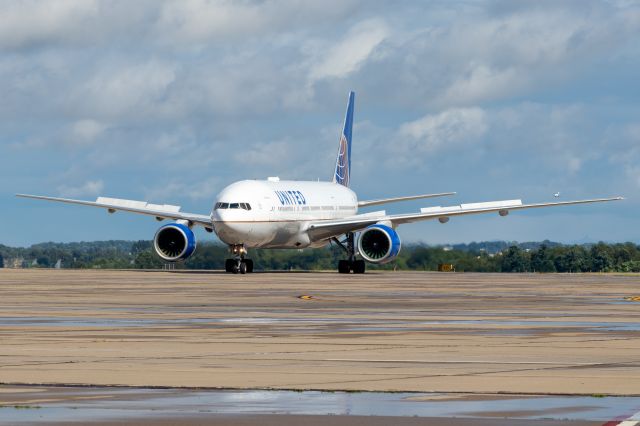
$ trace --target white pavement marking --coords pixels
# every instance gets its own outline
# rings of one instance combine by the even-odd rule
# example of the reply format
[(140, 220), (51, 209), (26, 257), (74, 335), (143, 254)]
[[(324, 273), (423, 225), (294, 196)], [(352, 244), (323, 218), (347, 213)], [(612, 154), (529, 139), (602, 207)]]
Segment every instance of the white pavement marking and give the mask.
[(617, 424), (616, 426), (636, 426), (640, 425), (640, 411), (634, 414), (623, 421)]
[(523, 361), (505, 361), (483, 360), (430, 360), (384, 359), (343, 358), (328, 358), (324, 361), (355, 362), (388, 363), (414, 363), (437, 364), (498, 364), (502, 365), (506, 364), (511, 365), (525, 365), (529, 364), (542, 365), (554, 365), (577, 366), (597, 366), (602, 363), (590, 363), (586, 362), (579, 363), (567, 362)]

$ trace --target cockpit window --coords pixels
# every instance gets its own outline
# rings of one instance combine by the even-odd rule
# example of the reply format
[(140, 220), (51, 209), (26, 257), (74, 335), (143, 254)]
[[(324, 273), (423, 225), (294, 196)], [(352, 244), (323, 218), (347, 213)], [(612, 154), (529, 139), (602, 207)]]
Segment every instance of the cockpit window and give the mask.
[(215, 210), (222, 209), (238, 209), (251, 210), (251, 207), (249, 203), (229, 203), (219, 202), (215, 204), (214, 208)]

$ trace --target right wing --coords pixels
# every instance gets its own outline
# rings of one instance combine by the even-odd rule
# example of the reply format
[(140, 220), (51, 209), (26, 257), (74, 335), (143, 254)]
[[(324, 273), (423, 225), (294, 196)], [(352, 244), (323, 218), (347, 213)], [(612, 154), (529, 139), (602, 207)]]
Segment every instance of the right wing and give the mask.
[(547, 203), (522, 204), (521, 200), (512, 200), (464, 204), (455, 206), (422, 208), (419, 213), (413, 213), (386, 215), (384, 211), (354, 216), (342, 219), (313, 222), (308, 227), (309, 234), (315, 240), (320, 240), (344, 234), (344, 233), (360, 231), (368, 226), (379, 222), (388, 223), (394, 227), (403, 224), (438, 218), (443, 223), (453, 216), (498, 212), (501, 216), (505, 216), (512, 210), (517, 210), (558, 206), (605, 202), (623, 200), (622, 196), (612, 198), (605, 198)]
[(390, 198), (372, 200), (358, 201), (358, 207), (364, 207), (396, 202), (430, 198), (448, 196), (455, 195), (457, 192), (445, 192), (447, 193), (426, 194), (410, 196), (406, 196)]
[(180, 212), (181, 207), (172, 205), (162, 204), (152, 204), (142, 201), (120, 199), (103, 197), (98, 197), (95, 202), (62, 198), (23, 194), (15, 194), (18, 197), (34, 199), (58, 202), (104, 208), (110, 213), (118, 211), (123, 211), (153, 216), (160, 220), (164, 219), (183, 220), (211, 229), (212, 227), (211, 218), (206, 215), (187, 213)]

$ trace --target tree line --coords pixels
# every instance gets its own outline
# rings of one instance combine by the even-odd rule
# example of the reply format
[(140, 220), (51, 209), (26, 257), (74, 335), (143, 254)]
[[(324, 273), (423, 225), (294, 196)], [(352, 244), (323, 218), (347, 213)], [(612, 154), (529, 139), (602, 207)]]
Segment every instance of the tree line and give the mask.
[[(633, 243), (565, 245), (548, 241), (519, 243), (513, 242), (496, 241), (444, 246), (429, 246), (421, 244), (406, 244), (395, 260), (385, 265), (367, 265), (371, 269), (435, 271), (440, 264), (453, 264), (456, 271), (465, 272), (640, 272), (640, 246)], [(64, 243), (47, 243), (35, 244), (27, 248), (17, 248), (0, 245), (0, 267), (47, 268), (57, 267), (68, 268), (135, 269), (161, 269), (166, 264), (154, 252), (151, 241), (116, 241)], [(254, 261), (257, 270), (333, 270), (343, 255), (342, 249), (334, 245), (323, 249), (283, 250), (251, 250), (250, 256)], [(177, 264), (177, 268), (194, 269), (224, 269), (224, 262), (229, 256), (226, 246), (207, 242), (199, 245), (194, 255), (185, 262)]]

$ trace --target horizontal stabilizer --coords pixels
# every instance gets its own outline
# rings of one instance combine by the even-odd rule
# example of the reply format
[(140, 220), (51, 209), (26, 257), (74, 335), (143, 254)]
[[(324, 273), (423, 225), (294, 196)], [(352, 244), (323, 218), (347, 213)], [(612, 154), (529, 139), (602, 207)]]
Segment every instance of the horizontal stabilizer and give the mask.
[(447, 193), (424, 194), (420, 195), (406, 196), (390, 198), (371, 200), (359, 201), (358, 204), (359, 207), (363, 207), (372, 206), (390, 203), (403, 201), (407, 201), (421, 199), (440, 197), (455, 195), (457, 192), (445, 192)]

